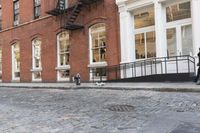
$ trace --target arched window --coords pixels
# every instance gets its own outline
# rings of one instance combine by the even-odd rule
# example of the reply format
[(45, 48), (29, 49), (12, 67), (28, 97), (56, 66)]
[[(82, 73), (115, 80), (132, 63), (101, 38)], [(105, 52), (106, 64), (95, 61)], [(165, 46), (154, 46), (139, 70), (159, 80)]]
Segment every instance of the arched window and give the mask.
[(70, 48), (69, 33), (66, 31), (64, 31), (57, 35), (57, 79), (60, 80), (69, 80), (69, 68), (70, 70), (69, 62), (70, 52)]
[(104, 23), (99, 23), (101, 24), (97, 24), (91, 27), (90, 29), (91, 43), (90, 41), (91, 45), (91, 56), (92, 54), (91, 59), (92, 59), (91, 61), (92, 63), (99, 62), (105, 62), (106, 46), (106, 28)]
[(94, 25), (89, 29), (90, 41), (90, 52), (89, 50), (90, 56), (90, 65), (89, 65), (91, 69), (90, 70), (92, 71), (90, 77), (91, 80), (99, 80), (101, 77), (102, 81), (104, 79), (106, 79), (106, 74), (105, 67), (107, 66), (106, 59), (106, 27), (104, 23), (99, 23)]
[(42, 69), (41, 60), (41, 40), (38, 38), (34, 38), (36, 39), (32, 40), (32, 79), (33, 81), (37, 80), (41, 80), (41, 73)]
[(19, 80), (20, 78), (20, 46), (18, 42), (16, 44), (15, 42), (12, 46), (12, 80)]

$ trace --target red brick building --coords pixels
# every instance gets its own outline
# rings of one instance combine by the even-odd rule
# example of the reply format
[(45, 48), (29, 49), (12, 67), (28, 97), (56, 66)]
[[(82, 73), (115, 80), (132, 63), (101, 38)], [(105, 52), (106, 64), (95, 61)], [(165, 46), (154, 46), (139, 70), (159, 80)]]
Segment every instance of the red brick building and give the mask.
[[(114, 0), (1, 0), (0, 7), (0, 70), (2, 82), (48, 82), (71, 81), (71, 77), (79, 72), (83, 81), (89, 81), (92, 79), (98, 78), (102, 75), (104, 79), (108, 77), (101, 68), (108, 66), (119, 64), (120, 59), (119, 36), (119, 31), (118, 10)], [(93, 74), (90, 74), (90, 69), (95, 70)]]

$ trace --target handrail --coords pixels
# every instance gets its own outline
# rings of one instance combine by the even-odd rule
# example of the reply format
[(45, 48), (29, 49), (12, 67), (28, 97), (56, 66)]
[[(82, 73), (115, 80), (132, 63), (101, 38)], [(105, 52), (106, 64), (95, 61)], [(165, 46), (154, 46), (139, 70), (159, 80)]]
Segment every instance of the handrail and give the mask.
[[(184, 72), (191, 73), (195, 73), (196, 69), (195, 64), (195, 58), (189, 55), (180, 55), (180, 56), (160, 57), (155, 57), (141, 60), (133, 62), (119, 64), (119, 65), (108, 66), (103, 68), (97, 68), (100, 69), (105, 69), (107, 78), (107, 79), (104, 80), (115, 80), (129, 78), (145, 76), (150, 75), (166, 74), (177, 73), (183, 73), (183, 67), (181, 63), (185, 63), (184, 68), (185, 66)], [(91, 68), (90, 71), (91, 74), (94, 75), (97, 73), (96, 68)], [(99, 74), (100, 76), (100, 80), (102, 80), (103, 79), (101, 74)], [(95, 79), (93, 76), (92, 79)]]

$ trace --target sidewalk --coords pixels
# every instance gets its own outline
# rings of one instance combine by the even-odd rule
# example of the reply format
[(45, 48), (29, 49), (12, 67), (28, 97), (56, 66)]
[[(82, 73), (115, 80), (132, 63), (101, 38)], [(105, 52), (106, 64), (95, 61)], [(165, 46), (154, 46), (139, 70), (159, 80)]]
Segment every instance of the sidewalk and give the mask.
[(200, 92), (200, 85), (197, 85), (193, 82), (161, 82), (152, 83), (146, 82), (135, 82), (133, 83), (105, 83), (105, 85), (101, 86), (99, 86), (94, 83), (83, 83), (79, 86), (77, 86), (73, 83), (0, 83), (0, 87), (4, 87), (23, 88), (37, 88), (56, 89), (104, 89), (123, 90), (143, 90), (162, 91), (169, 91), (188, 92)]

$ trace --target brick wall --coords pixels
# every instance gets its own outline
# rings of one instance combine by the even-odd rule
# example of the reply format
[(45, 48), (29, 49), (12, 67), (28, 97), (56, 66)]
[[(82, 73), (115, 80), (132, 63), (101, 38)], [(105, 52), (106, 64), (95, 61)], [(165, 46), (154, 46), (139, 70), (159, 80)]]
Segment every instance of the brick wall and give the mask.
[[(2, 39), (3, 55), (3, 82), (11, 82), (11, 71), (12, 67), (11, 54), (11, 44), (16, 41), (20, 41), (20, 57), (21, 61), (20, 68), (20, 75), (21, 82), (31, 82), (32, 55), (32, 46), (31, 41), (36, 37), (40, 37), (42, 40), (42, 82), (56, 82), (57, 77), (55, 68), (57, 63), (56, 46), (56, 35), (61, 31), (59, 17), (49, 17), (44, 13), (48, 8), (44, 6), (47, 5), (48, 0), (42, 0), (42, 18), (33, 21), (33, 9), (32, 0), (20, 0), (20, 26), (13, 28), (13, 5), (11, 0), (2, 0), (3, 18), (3, 29), (0, 33), (0, 38)], [(73, 75), (79, 72), (84, 82), (89, 80), (89, 73), (88, 69), (89, 59), (89, 27), (94, 24), (102, 22), (106, 24), (107, 34), (107, 49), (106, 58), (108, 65), (114, 65), (119, 64), (120, 53), (119, 44), (119, 35), (118, 12), (117, 7), (115, 4), (115, 0), (104, 0), (104, 3), (95, 4), (90, 7), (83, 9), (78, 18), (76, 22), (82, 23), (85, 27), (82, 29), (74, 31), (70, 31), (70, 39), (71, 43), (70, 52), (70, 74)], [(69, 2), (74, 2), (74, 0), (70, 0)]]

